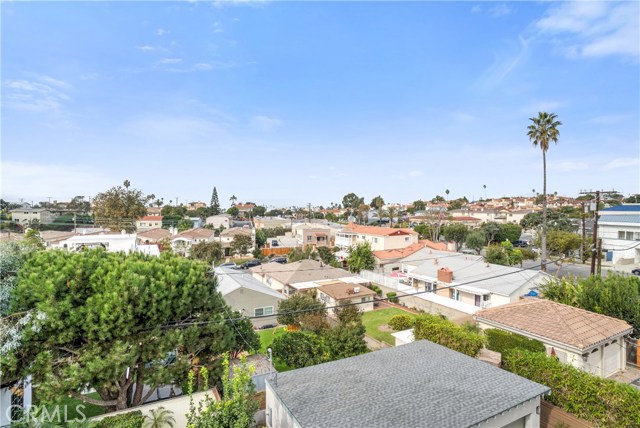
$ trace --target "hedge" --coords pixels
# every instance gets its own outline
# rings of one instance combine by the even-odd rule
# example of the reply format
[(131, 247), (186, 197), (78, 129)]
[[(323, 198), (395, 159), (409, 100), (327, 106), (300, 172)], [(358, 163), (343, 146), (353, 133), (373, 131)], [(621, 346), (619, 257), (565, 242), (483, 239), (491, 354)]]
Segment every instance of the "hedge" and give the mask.
[(136, 411), (120, 414), (115, 416), (107, 417), (97, 422), (94, 428), (141, 428), (144, 421), (144, 417), (141, 411)]
[(544, 354), (520, 350), (516, 350), (507, 354), (503, 359), (504, 368), (518, 375), (547, 386), (552, 389), (551, 395), (545, 398), (549, 402), (580, 418), (590, 422), (599, 427), (640, 427), (640, 391), (631, 386), (595, 376), (566, 364)]
[(388, 321), (388, 325), (395, 330), (405, 330), (413, 327), (415, 318), (408, 315), (395, 315)]
[(414, 321), (414, 336), (415, 340), (426, 339), (456, 351), (473, 357), (477, 356), (481, 349), (485, 345), (485, 340), (483, 336), (459, 326), (448, 320), (435, 315), (427, 315), (421, 316)]
[(386, 296), (387, 296), (389, 302), (395, 303), (399, 303), (399, 299), (396, 292), (388, 292)]
[(543, 343), (537, 340), (527, 338), (523, 336), (497, 329), (488, 329), (484, 332), (487, 338), (487, 349), (505, 354), (516, 349), (521, 349), (533, 352), (546, 353), (546, 349)]

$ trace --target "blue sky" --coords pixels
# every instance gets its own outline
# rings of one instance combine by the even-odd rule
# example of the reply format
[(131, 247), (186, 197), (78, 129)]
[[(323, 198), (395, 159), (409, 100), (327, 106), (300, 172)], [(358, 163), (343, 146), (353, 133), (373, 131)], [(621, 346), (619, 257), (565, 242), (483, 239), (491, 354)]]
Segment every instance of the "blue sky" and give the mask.
[(369, 200), (380, 193), (387, 202), (407, 202), (451, 191), (450, 197), (474, 197), (495, 196), (524, 194), (542, 190), (542, 154), (526, 137), (527, 120), (539, 111), (555, 112), (563, 122), (559, 144), (548, 150), (548, 191), (572, 196), (582, 189), (616, 189), (626, 194), (640, 192), (640, 11), (638, 2), (570, 3), (536, 2), (226, 2), (2, 2), (2, 196), (11, 200), (66, 200), (75, 195), (92, 196), (129, 178), (133, 186), (171, 201), (208, 200), (215, 185), (224, 205), (230, 196), (274, 206), (339, 203), (345, 193), (354, 192)]

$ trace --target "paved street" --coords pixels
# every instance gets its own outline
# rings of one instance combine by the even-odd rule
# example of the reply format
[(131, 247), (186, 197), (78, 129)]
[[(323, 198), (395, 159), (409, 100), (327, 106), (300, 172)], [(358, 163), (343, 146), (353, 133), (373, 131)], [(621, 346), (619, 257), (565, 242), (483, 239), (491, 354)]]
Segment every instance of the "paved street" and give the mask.
[[(571, 275), (579, 277), (588, 277), (590, 272), (590, 264), (588, 261), (586, 264), (576, 263), (562, 263), (560, 266), (556, 264), (551, 264), (547, 265), (547, 273), (554, 276), (563, 277)], [(629, 273), (637, 265), (609, 266), (602, 265), (602, 274), (606, 275), (608, 271), (613, 271)], [(528, 261), (523, 262), (523, 268), (532, 268), (538, 266), (540, 262)]]

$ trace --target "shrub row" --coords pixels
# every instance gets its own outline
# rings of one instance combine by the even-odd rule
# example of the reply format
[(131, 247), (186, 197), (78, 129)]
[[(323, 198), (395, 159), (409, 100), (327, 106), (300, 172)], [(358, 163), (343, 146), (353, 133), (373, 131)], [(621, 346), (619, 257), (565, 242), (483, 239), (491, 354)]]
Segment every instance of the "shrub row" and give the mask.
[(377, 295), (382, 295), (382, 291), (381, 288), (374, 284), (372, 284), (368, 287), (373, 291), (376, 292)]
[(599, 427), (640, 427), (640, 391), (630, 386), (595, 376), (540, 353), (518, 350), (514, 350), (503, 357), (504, 368), (516, 374), (549, 387), (553, 392), (545, 399), (578, 417), (588, 421)]
[(398, 303), (399, 302), (399, 298), (397, 296), (396, 298), (397, 294), (396, 292), (388, 292), (387, 295), (386, 295), (389, 301), (390, 302), (394, 303)]
[(484, 338), (482, 335), (459, 326), (448, 320), (435, 315), (424, 314), (414, 321), (414, 336), (415, 340), (426, 339), (461, 353), (474, 357), (479, 353), (485, 342)]
[(97, 422), (94, 428), (141, 428), (144, 421), (144, 417), (140, 410), (121, 414), (115, 416), (107, 417)]
[(488, 329), (484, 332), (487, 338), (487, 349), (505, 354), (515, 349), (521, 349), (533, 352), (546, 353), (546, 349), (543, 343), (537, 340), (527, 338), (523, 336), (497, 329)]
[(413, 327), (415, 321), (415, 317), (412, 317), (408, 315), (395, 315), (389, 320), (388, 324), (392, 329), (397, 330), (405, 330)]

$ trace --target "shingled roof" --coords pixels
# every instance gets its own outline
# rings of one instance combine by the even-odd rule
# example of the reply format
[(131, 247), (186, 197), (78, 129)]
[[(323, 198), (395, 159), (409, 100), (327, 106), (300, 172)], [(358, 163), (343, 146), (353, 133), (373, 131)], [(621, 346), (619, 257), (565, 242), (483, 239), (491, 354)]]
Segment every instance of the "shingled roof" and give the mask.
[(278, 374), (277, 381), (267, 380), (271, 388), (301, 427), (369, 427), (423, 427), (454, 428), (475, 426), (528, 401), (549, 392), (549, 388), (465, 355), (423, 339), (413, 343)]
[(559, 342), (583, 351), (587, 350), (613, 338), (631, 333), (633, 329), (627, 322), (611, 317), (544, 299), (534, 298), (527, 298), (516, 302), (479, 311), (475, 317), (478, 322), (485, 322), (527, 336)]

